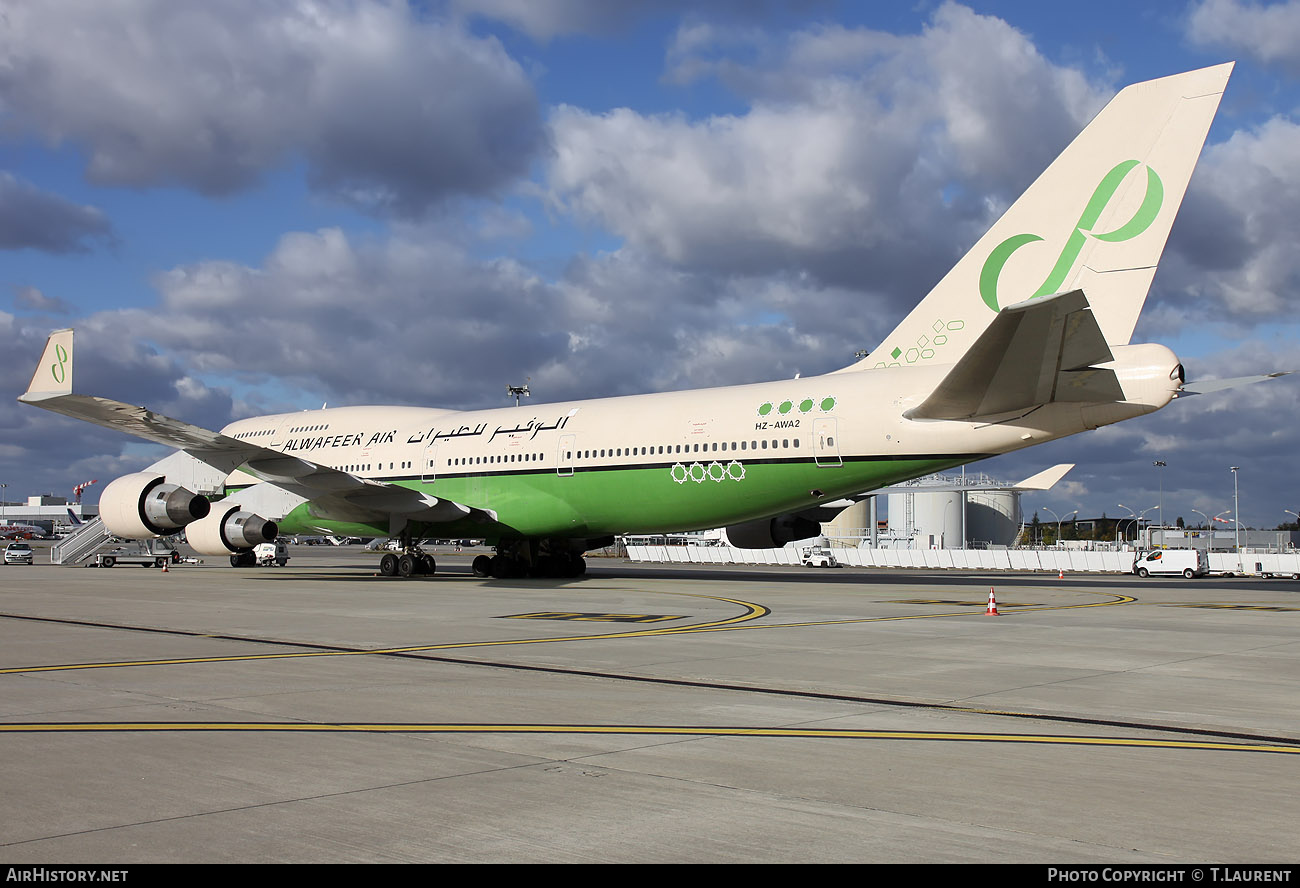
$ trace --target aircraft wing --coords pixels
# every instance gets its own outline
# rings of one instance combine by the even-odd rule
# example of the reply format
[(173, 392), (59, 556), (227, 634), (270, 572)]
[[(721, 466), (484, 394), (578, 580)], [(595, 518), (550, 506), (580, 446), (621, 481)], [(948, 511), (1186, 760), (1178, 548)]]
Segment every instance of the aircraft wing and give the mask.
[(1122, 401), (1125, 397), (1114, 371), (1095, 367), (1114, 359), (1082, 289), (1029, 300), (1004, 308), (925, 401), (903, 414), (912, 420), (967, 420), (992, 417), (1028, 409), (1055, 401), (1094, 402)]
[(443, 522), (461, 519), (496, 520), (496, 514), (396, 485), (366, 478), (218, 433), (150, 411), (146, 408), (96, 396), (72, 394), (72, 329), (53, 332), (28, 389), (19, 401), (185, 451), (190, 456), (226, 474), (237, 469), (311, 501), (311, 511), (319, 517), (341, 520), (364, 520), (377, 514), (400, 515), (418, 521)]

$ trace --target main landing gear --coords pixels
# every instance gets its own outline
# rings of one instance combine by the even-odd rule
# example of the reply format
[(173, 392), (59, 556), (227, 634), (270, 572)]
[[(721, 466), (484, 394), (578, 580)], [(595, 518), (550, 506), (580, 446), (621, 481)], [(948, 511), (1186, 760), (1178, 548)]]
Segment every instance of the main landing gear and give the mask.
[(489, 577), (497, 579), (518, 578), (577, 578), (586, 573), (586, 562), (581, 554), (553, 547), (534, 541), (521, 541), (511, 544), (498, 545), (494, 556), (480, 555), (472, 561), (472, 571), (476, 577)]
[(380, 575), (387, 577), (397, 576), (408, 577), (415, 575), (434, 575), (436, 568), (436, 562), (432, 556), (423, 552), (417, 544), (413, 544), (409, 532), (404, 532), (398, 536), (403, 551), (399, 554), (391, 552), (385, 553), (380, 560), (379, 571)]

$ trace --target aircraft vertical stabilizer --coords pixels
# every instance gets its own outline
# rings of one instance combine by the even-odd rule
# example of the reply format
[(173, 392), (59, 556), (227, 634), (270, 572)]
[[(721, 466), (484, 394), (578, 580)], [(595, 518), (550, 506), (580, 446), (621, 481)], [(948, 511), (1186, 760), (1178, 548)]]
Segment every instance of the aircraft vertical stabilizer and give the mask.
[(1171, 228), (1233, 66), (1229, 63), (1128, 86), (1117, 94), (1063, 152), (869, 357), (845, 370), (881, 367), (956, 363), (1004, 308), (1032, 299), (1082, 289), (1107, 344), (1128, 344)]

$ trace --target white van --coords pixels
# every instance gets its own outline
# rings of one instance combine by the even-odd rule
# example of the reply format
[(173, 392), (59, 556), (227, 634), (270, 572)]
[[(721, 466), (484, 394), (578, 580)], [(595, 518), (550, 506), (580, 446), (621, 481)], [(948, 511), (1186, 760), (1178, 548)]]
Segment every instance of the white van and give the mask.
[(1209, 571), (1208, 555), (1201, 549), (1159, 549), (1145, 552), (1139, 551), (1135, 556), (1132, 572), (1143, 578), (1153, 575), (1158, 576), (1174, 576), (1179, 574), (1188, 579), (1205, 576)]

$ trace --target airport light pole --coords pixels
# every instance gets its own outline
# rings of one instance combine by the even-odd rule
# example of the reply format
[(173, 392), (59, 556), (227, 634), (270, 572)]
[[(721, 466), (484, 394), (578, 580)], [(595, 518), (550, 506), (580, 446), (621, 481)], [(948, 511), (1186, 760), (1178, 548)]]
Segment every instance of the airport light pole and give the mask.
[(1054, 511), (1047, 507), (1040, 507), (1043, 511), (1047, 511), (1056, 519), (1058, 526), (1058, 534), (1056, 538), (1056, 543), (1059, 544), (1060, 538), (1060, 518)]
[[(1141, 532), (1141, 523), (1145, 520), (1145, 516), (1149, 511), (1158, 510), (1158, 505), (1153, 505), (1153, 506), (1141, 511), (1139, 519), (1138, 529), (1139, 535)], [(1162, 543), (1163, 541), (1163, 532), (1162, 534)]]
[(520, 406), (520, 400), (521, 396), (530, 396), (529, 383), (532, 377), (528, 377), (525, 384), (521, 386), (507, 385), (508, 396), (513, 396), (516, 402), (516, 407)]
[[(1072, 518), (1078, 514), (1079, 510), (1077, 509), (1072, 511), (1069, 515), (1063, 516), (1066, 518)], [(1058, 541), (1061, 536), (1061, 530), (1060, 523), (1058, 520)], [(1076, 535), (1077, 538), (1077, 532)]]
[[(1215, 515), (1212, 521), (1219, 521), (1217, 522), (1228, 523), (1222, 516), (1232, 514), (1232, 510), (1226, 510)], [(1211, 534), (1211, 544), (1212, 546), (1213, 532), (1213, 528)]]
[(1233, 513), (1236, 524), (1235, 533), (1235, 540), (1237, 552), (1239, 560), (1239, 571), (1244, 573), (1244, 568), (1242, 558), (1240, 534), (1241, 529), (1239, 517), (1238, 482), (1238, 474), (1240, 466), (1232, 466), (1230, 469), (1233, 475), (1234, 487), (1234, 508)]
[(1152, 465), (1158, 469), (1159, 489), (1158, 512), (1161, 530), (1162, 530), (1161, 543), (1161, 549), (1165, 548), (1165, 541), (1164, 530), (1165, 524), (1163, 518), (1163, 472), (1159, 471), (1167, 466), (1166, 462), (1162, 460), (1155, 460)]
[(1202, 516), (1205, 520), (1208, 535), (1207, 540), (1206, 549), (1207, 559), (1210, 551), (1213, 531), (1208, 514), (1193, 508), (1189, 510)]
[[(1061, 528), (1063, 519), (1048, 507), (1041, 507), (1043, 511), (1047, 511), (1057, 519), (1058, 531), (1056, 541), (1059, 546), (1062, 537)], [(1065, 516), (1066, 517), (1070, 517), (1078, 514), (1079, 509), (1077, 509)]]
[[(1121, 508), (1123, 508), (1130, 512), (1134, 521), (1137, 521), (1138, 517), (1136, 512), (1132, 509), (1123, 504), (1116, 504)], [(1122, 526), (1122, 521), (1117, 523), (1116, 540), (1116, 545), (1118, 546), (1120, 534), (1120, 529)]]

